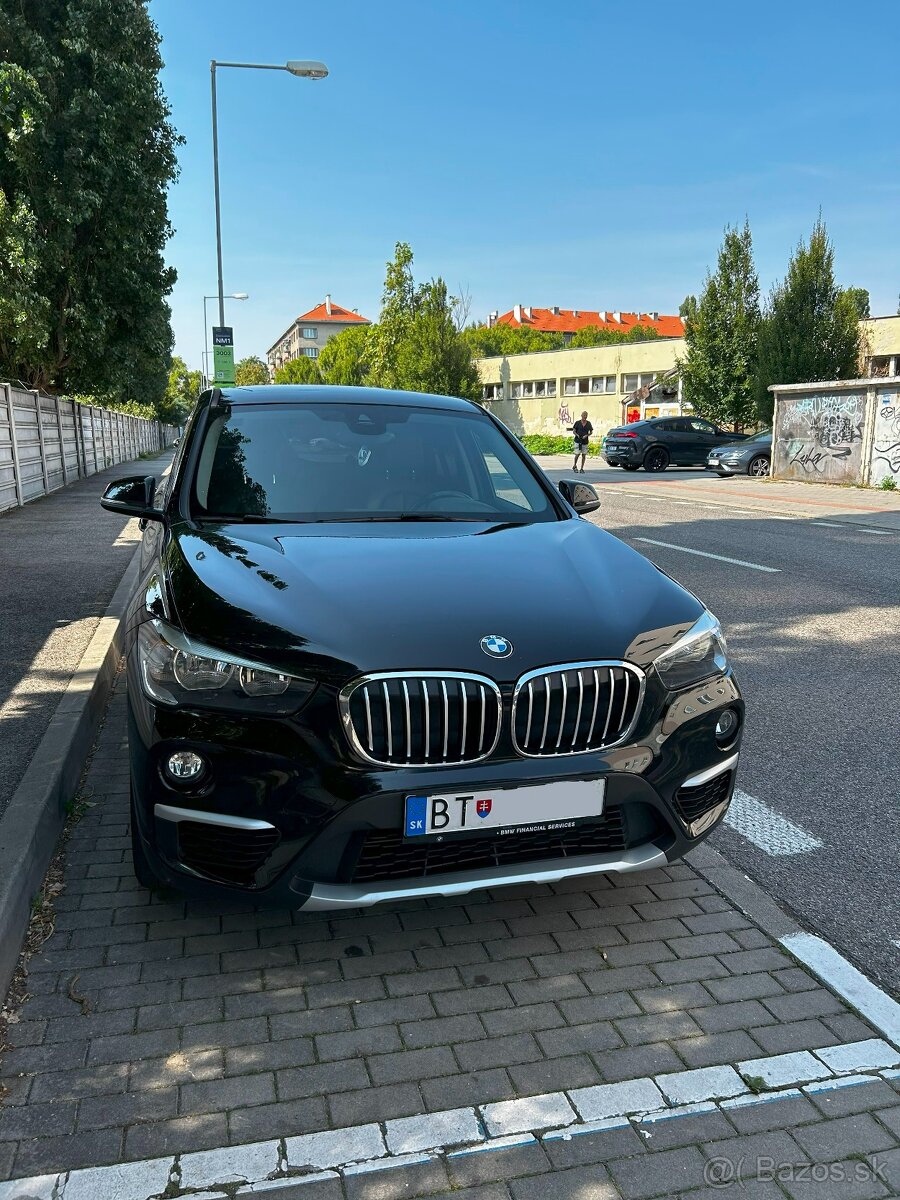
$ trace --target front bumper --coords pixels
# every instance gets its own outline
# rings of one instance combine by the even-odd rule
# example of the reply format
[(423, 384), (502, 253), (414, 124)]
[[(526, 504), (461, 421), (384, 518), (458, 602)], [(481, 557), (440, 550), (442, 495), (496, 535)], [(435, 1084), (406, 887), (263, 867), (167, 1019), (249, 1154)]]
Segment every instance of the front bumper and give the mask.
[(746, 462), (739, 460), (708, 460), (706, 465), (707, 469), (723, 474), (733, 475), (746, 473), (747, 469)]
[[(644, 709), (657, 711), (656, 721), (641, 721), (628, 745), (607, 752), (564, 758), (524, 759), (500, 749), (490, 761), (454, 768), (377, 768), (351, 762), (334, 721), (335, 698), (323, 690), (302, 713), (302, 719), (239, 718), (158, 708), (145, 698), (129, 655), (129, 729), (136, 829), (154, 874), (165, 884), (186, 892), (220, 898), (229, 894), (260, 905), (310, 909), (352, 907), (416, 897), (458, 895), (511, 883), (548, 883), (573, 875), (641, 870), (677, 859), (706, 836), (726, 811), (734, 787), (740, 735), (724, 750), (715, 745), (714, 728), (721, 708), (731, 706), (743, 716), (743, 705), (731, 674)], [(603, 776), (607, 781), (604, 817), (561, 835), (521, 833), (500, 840), (487, 836), (441, 846), (404, 843), (401, 835), (405, 795), (491, 789)], [(210, 771), (194, 788), (168, 781), (161, 765), (173, 750), (190, 747), (205, 757)]]

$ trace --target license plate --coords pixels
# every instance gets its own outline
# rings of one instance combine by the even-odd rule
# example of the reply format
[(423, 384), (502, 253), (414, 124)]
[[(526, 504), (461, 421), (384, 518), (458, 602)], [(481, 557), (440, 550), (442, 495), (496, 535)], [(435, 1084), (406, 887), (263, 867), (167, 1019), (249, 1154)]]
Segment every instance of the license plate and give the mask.
[(571, 829), (579, 822), (599, 817), (603, 810), (605, 780), (573, 781), (487, 791), (460, 791), (430, 795), (406, 796), (404, 837), (434, 839), (490, 833), (497, 835), (515, 832), (542, 832)]
[(720, 459), (710, 458), (708, 461), (708, 465), (712, 466), (716, 466), (720, 465)]

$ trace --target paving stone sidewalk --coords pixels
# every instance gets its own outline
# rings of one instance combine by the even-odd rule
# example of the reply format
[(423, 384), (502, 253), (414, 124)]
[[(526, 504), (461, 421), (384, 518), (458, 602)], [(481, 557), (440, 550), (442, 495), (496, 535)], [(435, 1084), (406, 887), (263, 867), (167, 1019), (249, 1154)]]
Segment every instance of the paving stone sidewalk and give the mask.
[[(227, 911), (173, 895), (152, 897), (134, 881), (129, 854), (124, 680), (119, 683), (86, 782), (87, 809), (72, 831), (54, 933), (29, 964), (28, 997), (10, 1028), (0, 1070), (0, 1181), (196, 1152), (376, 1124), (390, 1141), (392, 1121), (463, 1109), (490, 1143), (490, 1151), (452, 1151), (464, 1139), (428, 1134), (426, 1148), (445, 1147), (447, 1153), (309, 1179), (285, 1179), (228, 1194), (356, 1200), (451, 1193), (459, 1200), (584, 1200), (720, 1194), (709, 1165), (715, 1158), (743, 1164), (742, 1197), (859, 1198), (900, 1195), (900, 1083), (895, 1069), (868, 1076), (869, 1062), (849, 1045), (881, 1039), (880, 1033), (853, 1013), (690, 866), (518, 888), (346, 914), (294, 914), (234, 905)], [(545, 1137), (552, 1120), (512, 1117), (519, 1143), (501, 1148), (486, 1116), (491, 1105), (532, 1097), (537, 1105), (575, 1105), (580, 1127)], [(615, 1127), (588, 1129), (610, 1094), (602, 1085), (634, 1082), (668, 1090), (662, 1114), (619, 1113)], [(757, 1158), (797, 1167), (788, 1182), (759, 1173)], [(819, 1051), (792, 1080), (783, 1055)], [(741, 1093), (730, 1108), (721, 1081), (733, 1076)], [(788, 1092), (758, 1103), (753, 1087), (788, 1088)], [(683, 1072), (709, 1066), (738, 1069), (689, 1078)], [(827, 1180), (810, 1175), (813, 1163), (835, 1167)], [(83, 1194), (70, 1180), (64, 1196)]]

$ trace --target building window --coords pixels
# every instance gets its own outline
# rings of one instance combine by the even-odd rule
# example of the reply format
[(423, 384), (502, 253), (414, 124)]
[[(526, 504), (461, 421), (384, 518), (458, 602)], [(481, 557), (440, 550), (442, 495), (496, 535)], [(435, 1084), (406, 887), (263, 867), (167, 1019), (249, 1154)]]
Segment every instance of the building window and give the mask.
[(303, 339), (314, 340), (317, 338), (317, 329), (313, 327), (303, 327), (302, 332)]
[(488, 384), (483, 386), (483, 400), (503, 400), (503, 386), (501, 382), (495, 384)]
[(309, 358), (316, 359), (319, 355), (319, 351), (317, 347), (303, 347), (303, 355)]
[(564, 380), (564, 395), (586, 395), (591, 393), (591, 379), (588, 377)]
[(644, 372), (644, 373), (622, 374), (622, 393), (629, 394), (643, 387), (647, 387), (655, 381), (658, 376), (658, 372)]
[(591, 394), (601, 394), (614, 393), (616, 389), (616, 378), (613, 374), (608, 376), (592, 377), (590, 381), (590, 388)]

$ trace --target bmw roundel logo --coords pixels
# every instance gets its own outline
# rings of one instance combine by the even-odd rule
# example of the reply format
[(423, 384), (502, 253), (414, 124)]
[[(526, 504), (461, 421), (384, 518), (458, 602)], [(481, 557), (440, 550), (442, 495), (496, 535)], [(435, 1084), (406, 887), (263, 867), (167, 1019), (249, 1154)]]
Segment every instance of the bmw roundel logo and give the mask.
[(505, 658), (510, 656), (513, 652), (513, 645), (508, 639), (500, 635), (492, 634), (482, 638), (480, 644), (483, 651), (490, 656), (497, 658)]

